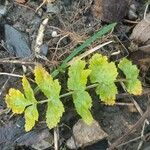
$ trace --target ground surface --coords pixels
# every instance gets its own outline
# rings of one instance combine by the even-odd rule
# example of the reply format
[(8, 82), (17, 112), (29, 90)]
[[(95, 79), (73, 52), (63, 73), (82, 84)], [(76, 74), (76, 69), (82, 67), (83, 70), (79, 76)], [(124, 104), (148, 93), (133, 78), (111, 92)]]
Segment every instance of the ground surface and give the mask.
[[(31, 62), (36, 61), (40, 62), (50, 71), (54, 70), (63, 60), (76, 47), (84, 41), (104, 25), (107, 24), (105, 20), (103, 21), (96, 17), (98, 14), (97, 10), (92, 4), (90, 0), (58, 0), (55, 4), (56, 8), (54, 9), (54, 13), (49, 14), (45, 4), (35, 13), (36, 8), (40, 5), (41, 1), (31, 1), (24, 3), (20, 0), (20, 3), (15, 1), (9, 2), (7, 8), (7, 13), (1, 18), (0, 27), (0, 38), (1, 42), (0, 47), (0, 73), (10, 73), (22, 75), (24, 72), (20, 63), (14, 64), (11, 60), (21, 60), (19, 59), (13, 58), (17, 55), (11, 53), (4, 44), (5, 40), (4, 25), (8, 24), (18, 30), (21, 34), (25, 35), (29, 42), (28, 43), (32, 53), (34, 53), (34, 47), (39, 27), (43, 19), (48, 15), (50, 15), (50, 19), (46, 27), (46, 31), (44, 35), (43, 45), (48, 46), (48, 51), (45, 47), (42, 53), (46, 53), (43, 58), (36, 58), (36, 60), (32, 54), (29, 58), (21, 58), (23, 62), (29, 61)], [(127, 55), (133, 62), (137, 64), (141, 71), (140, 78), (142, 81), (144, 89), (149, 90), (150, 86), (150, 61), (146, 60), (150, 58), (149, 54), (142, 51), (131, 51), (129, 47), (131, 43), (129, 37), (136, 23), (142, 20), (146, 4), (146, 3), (139, 1), (135, 1), (137, 19), (130, 19), (127, 15), (124, 17), (114, 18), (119, 22), (117, 27), (113, 33), (105, 36), (93, 44), (88, 49), (95, 46), (113, 39), (116, 42), (99, 50), (98, 52), (109, 56), (111, 60), (117, 61)], [(108, 140), (112, 143), (130, 129), (138, 120), (141, 117), (139, 113), (132, 104), (129, 108), (126, 104), (122, 106), (116, 105), (112, 107), (100, 104), (97, 97), (91, 89), (91, 93), (95, 100), (92, 110), (94, 117), (99, 123), (105, 132), (109, 135)], [(0, 75), (0, 127), (3, 128), (11, 122), (15, 122), (18, 120), (18, 116), (11, 116), (12, 113), (7, 111), (4, 99), (5, 95), (10, 87), (15, 87), (20, 88), (21, 83), (19, 78), (6, 75)], [(63, 116), (62, 122), (71, 128), (79, 118), (75, 112), (72, 102), (67, 99), (65, 100), (67, 113)], [(137, 102), (139, 106), (144, 112), (147, 108), (148, 94), (137, 97), (129, 97), (127, 96), (117, 99), (117, 102), (127, 102), (131, 104), (133, 99)], [(65, 142), (72, 134), (68, 128), (62, 126), (60, 129), (60, 149), (66, 149)], [(140, 140), (135, 141), (119, 148), (121, 150), (136, 150), (140, 142)], [(142, 130), (141, 126), (135, 133), (128, 137), (126, 141), (128, 141), (136, 137), (140, 136)], [(0, 133), (0, 139), (9, 141), (15, 147), (12, 143), (12, 137), (6, 137), (1, 134), (9, 133), (6, 128), (6, 133)], [(26, 65), (27, 69), (26, 74), (32, 78), (32, 70), (34, 65)], [(8, 142), (0, 142), (2, 146), (2, 149), (9, 149)], [(60, 80), (64, 82), (64, 86), (67, 78), (64, 74), (59, 76)], [(26, 147), (20, 145), (19, 149), (32, 149), (28, 143)], [(39, 124), (39, 130), (43, 125), (43, 121), (41, 116)], [(119, 50), (120, 52), (116, 55), (110, 55), (113, 53)], [(21, 129), (21, 134), (19, 130), (20, 137), (25, 134)], [(120, 88), (121, 93), (125, 92)], [(40, 108), (42, 113), (43, 108)], [(9, 128), (12, 128), (11, 124)], [(147, 144), (149, 142), (143, 142)], [(53, 149), (51, 146), (49, 149)], [(144, 147), (140, 148), (144, 150)], [(57, 33), (57, 35), (52, 35)], [(94, 149), (94, 147), (89, 149)], [(125, 141), (122, 141), (123, 144)], [(122, 15), (121, 11), (120, 15)]]

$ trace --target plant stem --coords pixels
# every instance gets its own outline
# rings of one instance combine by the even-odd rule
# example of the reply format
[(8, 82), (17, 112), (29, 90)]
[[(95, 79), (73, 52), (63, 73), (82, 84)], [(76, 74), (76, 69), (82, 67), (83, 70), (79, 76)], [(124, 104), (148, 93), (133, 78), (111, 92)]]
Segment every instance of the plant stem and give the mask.
[[(85, 90), (88, 90), (96, 87), (100, 84), (96, 83), (94, 84), (90, 84), (92, 85), (87, 86)], [(60, 95), (60, 98), (63, 98), (71, 95), (75, 92), (73, 91)], [(44, 100), (38, 101), (38, 104), (41, 104), (46, 103), (50, 101), (50, 99), (46, 99)], [(119, 79), (114, 82), (122, 82), (127, 80), (124, 79)]]
[[(63, 98), (71, 95), (75, 92), (72, 91), (61, 95), (60, 94), (60, 98)], [(97, 84), (93, 84), (88, 86), (87, 85), (86, 90), (94, 88), (99, 85)], [(50, 101), (50, 99), (46, 99), (44, 100), (38, 101), (38, 104), (42, 104)]]

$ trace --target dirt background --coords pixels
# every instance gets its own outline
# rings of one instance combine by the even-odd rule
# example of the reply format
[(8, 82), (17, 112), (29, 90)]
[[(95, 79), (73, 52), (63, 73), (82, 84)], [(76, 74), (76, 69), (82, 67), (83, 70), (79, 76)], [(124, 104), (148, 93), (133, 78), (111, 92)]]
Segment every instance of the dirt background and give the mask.
[[(100, 1), (82, 0), (58, 0), (54, 3), (56, 7), (53, 12), (49, 12), (46, 3), (36, 13), (35, 10), (41, 3), (41, 1), (27, 1), (26, 3), (14, 1), (8, 2), (7, 9), (7, 13), (0, 18), (0, 73), (11, 73), (21, 75), (24, 73), (21, 63), (13, 63), (14, 60), (35, 62), (40, 62), (46, 67), (48, 71), (51, 71), (58, 67), (66, 56), (70, 54), (72, 50), (101, 28), (102, 26), (114, 21), (119, 22), (113, 33), (108, 34), (92, 44), (88, 49), (110, 40), (114, 40), (114, 43), (99, 50), (98, 52), (108, 56), (112, 60), (116, 62), (122, 58), (128, 56), (140, 69), (140, 78), (142, 82), (144, 90), (147, 89), (146, 94), (138, 97), (123, 96), (122, 98), (117, 99), (117, 102), (123, 102), (132, 103), (132, 98), (136, 101), (142, 110), (146, 112), (148, 98), (147, 93), (150, 86), (150, 67), (149, 54), (139, 50), (129, 49), (132, 42), (129, 38), (135, 25), (142, 20), (146, 4), (146, 2), (138, 0), (131, 2), (135, 5), (136, 9), (135, 13), (138, 17), (130, 19), (128, 14), (130, 8), (124, 3), (117, 2), (120, 7), (128, 13), (125, 14), (120, 9), (116, 15), (116, 11), (112, 12), (116, 16), (110, 16), (109, 10), (105, 12), (98, 8), (103, 7), (110, 3), (110, 2), (106, 0), (101, 7), (100, 3), (105, 1)], [(133, 105), (129, 106), (124, 105), (122, 106), (116, 105), (112, 107), (100, 103), (95, 93), (91, 90), (91, 94), (93, 95), (94, 103), (92, 110), (94, 117), (99, 123), (104, 131), (109, 135), (108, 140), (112, 143), (130, 129), (138, 120), (141, 116)], [(4, 139), (4, 142), (0, 142), (1, 146), (1, 149), (10, 149), (7, 142), (11, 145), (12, 143), (11, 149), (33, 149), (26, 141), (28, 137), (22, 129), (18, 131), (19, 137), (23, 137), (25, 135), (23, 144), (19, 144), (13, 141), (17, 140), (12, 138), (16, 131), (13, 125), (20, 120), (20, 116), (12, 115), (12, 113), (6, 109), (4, 98), (10, 87), (15, 87), (21, 89), (21, 85), (20, 78), (6, 75), (0, 75), (0, 132), (0, 139)], [(11, 53), (10, 52), (5, 45), (5, 25), (8, 24), (18, 30), (21, 34), (25, 35), (29, 42), (28, 44), (32, 53), (34, 53), (34, 47), (39, 27), (42, 21), (49, 14), (50, 19), (46, 27), (46, 31), (44, 33), (43, 45), (47, 45), (48, 49), (45, 48), (41, 53), (46, 53), (46, 59), (40, 58), (35, 58), (33, 54), (27, 58), (16, 58), (16, 55)], [(68, 98), (63, 101), (66, 107), (66, 111), (62, 119), (60, 126), (60, 134), (59, 149), (66, 150), (66, 141), (72, 134), (71, 129), (79, 118), (74, 109), (71, 98)], [(119, 150), (136, 150), (141, 140), (137, 140), (124, 146), (120, 146)], [(43, 118), (44, 114), (43, 110), (45, 106), (42, 106), (41, 111), (41, 117), (39, 123), (35, 126), (35, 131), (46, 128)], [(35, 65), (26, 65), (26, 73), (29, 78), (33, 77), (32, 72)], [(126, 141), (133, 139), (136, 137), (140, 136), (142, 129), (142, 125), (135, 133), (128, 137)], [(61, 74), (58, 79), (63, 82), (65, 87), (67, 80), (66, 74)], [(149, 141), (145, 139), (141, 149), (144, 149), (149, 146)], [(149, 126), (147, 125), (144, 130), (147, 134)], [(114, 0), (110, 9), (113, 9), (113, 5), (117, 5)], [(93, 146), (88, 149), (100, 149), (93, 145)], [(14, 128), (14, 132), (9, 136), (10, 130)], [(123, 89), (120, 86), (120, 93), (124, 93)], [(21, 125), (24, 121), (21, 116)], [(116, 56), (111, 54), (119, 52)], [(52, 146), (47, 149), (53, 149), (53, 144)], [(53, 36), (56, 32), (58, 36)], [(69, 128), (63, 125), (61, 124), (66, 124)], [(48, 132), (53, 133), (53, 130)], [(43, 96), (39, 95), (37, 96), (41, 97)], [(33, 87), (35, 86), (33, 82)], [(86, 150), (87, 148), (82, 148)], [(5, 131), (5, 133), (1, 131)]]

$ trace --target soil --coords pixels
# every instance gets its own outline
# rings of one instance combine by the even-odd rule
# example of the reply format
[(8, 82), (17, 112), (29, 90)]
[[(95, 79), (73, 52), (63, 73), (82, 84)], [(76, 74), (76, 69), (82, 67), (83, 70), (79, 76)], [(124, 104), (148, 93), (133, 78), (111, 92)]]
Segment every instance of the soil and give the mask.
[[(32, 71), (35, 65), (27, 65), (26, 63), (24, 68), (20, 63), (9, 63), (13, 60), (30, 61), (36, 61), (42, 63), (46, 67), (48, 71), (52, 71), (60, 65), (63, 59), (71, 53), (73, 49), (79, 45), (104, 25), (109, 24), (104, 20), (98, 19), (92, 14), (93, 10), (91, 0), (57, 0), (55, 3), (59, 10), (56, 14), (51, 12), (50, 19), (46, 27), (46, 31), (44, 33), (44, 38), (43, 43), (49, 47), (44, 58), (35, 58), (32, 56), (28, 58), (16, 58), (15, 53), (13, 56), (5, 45), (5, 36), (4, 25), (8, 24), (16, 29), (28, 39), (31, 53), (34, 53), (34, 47), (39, 27), (44, 18), (50, 13), (47, 12), (46, 4), (39, 9), (37, 13), (35, 11), (41, 2), (40, 0), (28, 1), (26, 3), (13, 0), (8, 3), (7, 9), (8, 9), (6, 14), (0, 18), (1, 22), (0, 23), (0, 73), (11, 73), (19, 75), (26, 74), (31, 80), (33, 76)], [(126, 21), (129, 20), (127, 15), (123, 17), (121, 15), (118, 20), (118, 25), (113, 33), (105, 36), (98, 41), (93, 43), (89, 48), (93, 47), (111, 39), (115, 40), (115, 43), (105, 47), (98, 51), (98, 52), (108, 56), (112, 60), (116, 62), (122, 58), (128, 56), (140, 69), (140, 78), (143, 85), (143, 89), (150, 89), (150, 61), (147, 61), (150, 55), (141, 51), (130, 51), (129, 48), (131, 42), (129, 38), (136, 22), (141, 20), (144, 13), (145, 5), (144, 1), (135, 0), (134, 3), (137, 9), (136, 12), (137, 16), (136, 20)], [(130, 107), (125, 105), (121, 106), (117, 105), (113, 106), (107, 106), (99, 102), (99, 100), (95, 93), (91, 90), (91, 94), (94, 100), (94, 104), (92, 111), (94, 117), (99, 123), (105, 132), (109, 135), (108, 139), (111, 144), (130, 129), (138, 120), (141, 116), (132, 104)], [(10, 87), (21, 89), (21, 78), (4, 75), (0, 75), (0, 128), (6, 125), (11, 121), (15, 122), (18, 118), (18, 116), (11, 116), (12, 112), (8, 111), (4, 112), (6, 106), (4, 98)], [(65, 141), (72, 135), (71, 129), (79, 118), (74, 109), (71, 97), (64, 100), (66, 111), (62, 119), (60, 126), (60, 149), (66, 149), (66, 145)], [(133, 97), (143, 111), (143, 113), (146, 109), (148, 104), (148, 95), (143, 95), (138, 97)], [(141, 140), (136, 141), (119, 147), (118, 150), (136, 150)], [(131, 97), (127, 96), (116, 100), (121, 103), (132, 103)], [(128, 141), (136, 137), (140, 136), (142, 129), (142, 124), (140, 128), (125, 141)], [(59, 79), (65, 86), (67, 79), (66, 74), (60, 74)], [(34, 149), (30, 146), (14, 146), (14, 149)], [(40, 127), (43, 122), (43, 118), (41, 116), (39, 123)], [(144, 145), (148, 145), (150, 143), (145, 140), (142, 149), (144, 149)], [(118, 49), (121, 52), (117, 55), (112, 55), (110, 54), (118, 52)], [(54, 32), (61, 36), (53, 37)], [(120, 90), (123, 94), (124, 92), (120, 86)], [(66, 124), (69, 128), (62, 125)], [(1, 61), (6, 59), (5, 63)], [(42, 113), (43, 108), (40, 108)], [(47, 149), (54, 149), (51, 147)], [(43, 97), (40, 94), (39, 97)], [(38, 125), (36, 127), (38, 131)], [(89, 149), (94, 149), (94, 147)], [(149, 132), (145, 130), (145, 132)]]

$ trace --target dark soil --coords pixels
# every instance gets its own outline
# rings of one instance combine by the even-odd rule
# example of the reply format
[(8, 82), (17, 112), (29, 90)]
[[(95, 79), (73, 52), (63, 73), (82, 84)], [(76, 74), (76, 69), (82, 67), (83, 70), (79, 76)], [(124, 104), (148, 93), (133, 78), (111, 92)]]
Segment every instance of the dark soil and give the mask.
[[(44, 44), (48, 45), (48, 50), (46, 57), (49, 61), (42, 59), (35, 59), (32, 55), (28, 58), (16, 58), (16, 55), (11, 53), (3, 44), (5, 41), (4, 25), (8, 24), (18, 30), (21, 34), (25, 35), (29, 42), (28, 44), (31, 50), (31, 53), (33, 53), (34, 46), (40, 24), (47, 14), (46, 9), (46, 5), (43, 5), (37, 13), (34, 12), (41, 2), (37, 0), (28, 2), (24, 4), (18, 3), (14, 0), (8, 3), (8, 13), (1, 17), (0, 28), (0, 73), (12, 73), (21, 75), (25, 73), (32, 79), (32, 70), (35, 65), (26, 65), (26, 73), (23, 68), (21, 64), (10, 63), (9, 61), (16, 60), (41, 62), (49, 71), (51, 71), (58, 67), (66, 56), (71, 53), (74, 48), (84, 41), (104, 25), (107, 24), (106, 20), (102, 21), (93, 16), (91, 8), (93, 4), (90, 0), (57, 0), (56, 5), (59, 9), (58, 14), (52, 14), (49, 22), (46, 28), (43, 45)], [(140, 51), (132, 52), (127, 49), (130, 45), (129, 37), (135, 24), (125, 22), (124, 20), (129, 18), (126, 16), (122, 18), (122, 15), (119, 19), (118, 25), (113, 34), (109, 34), (93, 44), (91, 47), (95, 46), (111, 39), (115, 40), (115, 43), (99, 50), (99, 53), (105, 54), (112, 60), (116, 62), (127, 55), (141, 70), (140, 75), (143, 84), (143, 88), (150, 88), (150, 62), (145, 61), (150, 55)], [(138, 111), (132, 105), (131, 107), (125, 106), (107, 106), (99, 102), (98, 98), (91, 89), (91, 94), (93, 95), (94, 103), (92, 110), (94, 117), (99, 123), (103, 129), (109, 134), (108, 140), (112, 143), (130, 129), (138, 120), (141, 117)], [(16, 122), (20, 116), (11, 116), (12, 113), (8, 111), (4, 112), (6, 106), (4, 98), (9, 88), (13, 87), (21, 89), (21, 78), (5, 75), (0, 75), (0, 128), (5, 126), (12, 121)], [(71, 98), (66, 98), (64, 102), (66, 106), (66, 111), (61, 122), (72, 128), (73, 126), (79, 118), (74, 109)], [(72, 135), (72, 132), (66, 127), (62, 125), (60, 128), (60, 149), (66, 149), (65, 141)], [(143, 1), (134, 0), (137, 7), (137, 19), (132, 21), (141, 20), (144, 12), (145, 6)], [(143, 95), (139, 97), (133, 97), (137, 102), (143, 111), (144, 112), (147, 107), (148, 95)], [(140, 140), (127, 144), (118, 148), (121, 150), (134, 150), (138, 147)], [(140, 136), (142, 129), (142, 124), (140, 129), (126, 139), (126, 142), (136, 137)], [(12, 144), (12, 149), (34, 149), (30, 146), (16, 146)], [(131, 99), (127, 96), (116, 100), (119, 102), (126, 102), (131, 103)], [(41, 117), (35, 128), (38, 131), (43, 124), (43, 118)], [(59, 76), (60, 81), (63, 81), (65, 87), (67, 79), (66, 75), (63, 74)], [(52, 37), (54, 31), (55, 31), (62, 36)], [(120, 54), (111, 56), (111, 54), (118, 51), (120, 49)], [(0, 149), (9, 149), (8, 143)], [(60, 42), (56, 52), (57, 45), (61, 37), (65, 37)], [(42, 116), (44, 116), (43, 108), (40, 107)], [(21, 128), (20, 137), (24, 134)], [(8, 60), (8, 62), (1, 62), (1, 60)], [(143, 145), (149, 143), (145, 140)], [(125, 92), (120, 88), (121, 92)], [(38, 97), (42, 97), (40, 93)], [(2, 136), (0, 132), (0, 140)], [(53, 147), (48, 148), (53, 150)], [(46, 127), (44, 124), (44, 130)], [(141, 148), (144, 149), (144, 146)]]

